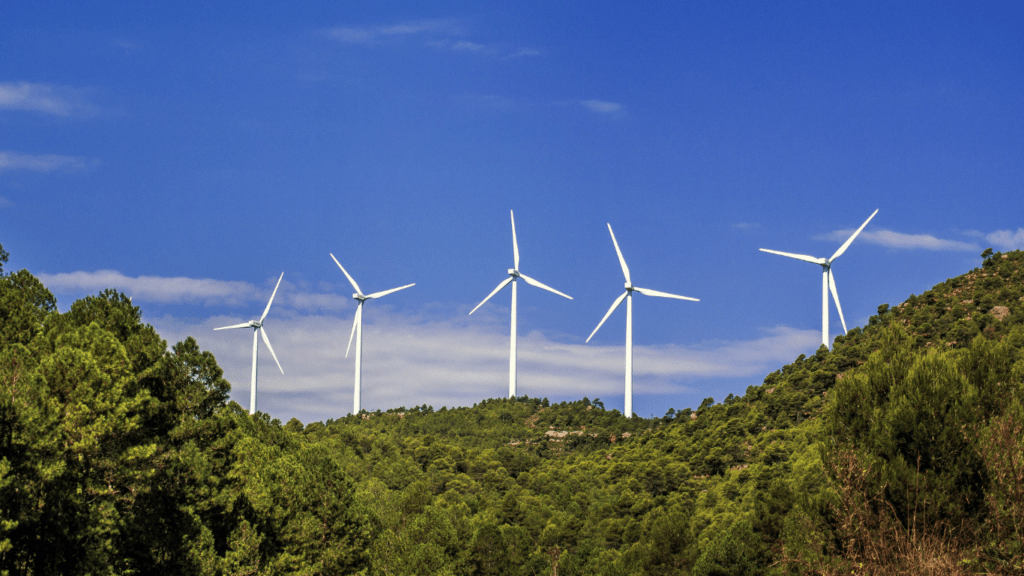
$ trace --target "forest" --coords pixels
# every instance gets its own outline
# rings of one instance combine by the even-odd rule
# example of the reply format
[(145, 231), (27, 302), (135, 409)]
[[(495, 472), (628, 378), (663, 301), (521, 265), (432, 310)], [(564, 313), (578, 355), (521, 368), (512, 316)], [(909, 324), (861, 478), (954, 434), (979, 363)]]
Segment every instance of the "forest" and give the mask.
[(559, 403), (537, 398), (487, 399), (471, 407), (435, 409), (426, 405), (355, 414), (324, 422), (278, 421), (263, 413), (252, 415), (227, 398), (230, 387), (214, 357), (191, 338), (168, 346), (126, 296), (111, 289), (77, 301), (61, 314), (50, 291), (27, 270), (3, 271), (8, 255), (0, 248), (0, 571), (4, 574), (225, 574), (512, 575), (1024, 574), (1024, 252), (983, 252), (981, 266), (892, 306), (883, 303), (867, 324), (767, 375), (761, 385), (655, 418), (625, 418), (595, 398)]

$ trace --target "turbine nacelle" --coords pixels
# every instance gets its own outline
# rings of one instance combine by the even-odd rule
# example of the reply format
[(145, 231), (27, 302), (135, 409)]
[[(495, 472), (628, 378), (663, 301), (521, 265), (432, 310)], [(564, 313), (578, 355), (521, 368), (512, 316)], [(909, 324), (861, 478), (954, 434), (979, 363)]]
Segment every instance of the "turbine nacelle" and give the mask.
[(847, 332), (845, 321), (839, 300), (833, 272), (831, 270), (831, 265), (837, 258), (843, 254), (855, 239), (873, 218), (878, 213), (877, 208), (867, 219), (839, 248), (830, 258), (817, 257), (765, 249), (761, 247), (761, 251), (820, 265), (823, 270), (822, 309), (822, 344), (827, 347), (829, 343), (828, 320), (828, 296), (830, 292), (837, 308), (843, 328), (843, 334)]
[(503, 279), (489, 295), (468, 313), (471, 315), (496, 294), (511, 283), (512, 286), (510, 344), (509, 365), (509, 398), (517, 396), (517, 387), (516, 380), (517, 376), (516, 355), (517, 323), (517, 293), (518, 279), (522, 279), (527, 284), (553, 293), (571, 300), (572, 297), (556, 290), (528, 276), (521, 274), (518, 268), (520, 261), (514, 218), (514, 214), (510, 209), (510, 214), (513, 242), (513, 268), (507, 269), (509, 278)]
[(216, 328), (213, 330), (235, 329), (250, 328), (254, 329), (252, 373), (251, 380), (250, 403), (250, 414), (256, 414), (257, 378), (257, 333), (258, 331), (282, 374), (283, 370), (271, 345), (265, 329), (262, 324), (268, 314), (277, 291), (283, 279), (283, 271), (272, 294), (262, 315), (259, 320), (251, 320), (247, 322), (235, 325)]
[(625, 280), (624, 285), (625, 291), (612, 304), (605, 315), (594, 330), (586, 340), (588, 343), (604, 323), (623, 301), (627, 301), (626, 336), (625, 391), (625, 398), (624, 413), (627, 418), (631, 418), (632, 412), (632, 292), (636, 291), (643, 295), (693, 301), (700, 301), (695, 298), (676, 295), (646, 288), (636, 287), (632, 284), (629, 270), (609, 222), (608, 227)]
[(352, 294), (353, 299), (359, 302), (357, 307), (346, 353), (347, 358), (354, 339), (356, 342), (355, 381), (353, 399), (353, 414), (358, 414), (361, 409), (361, 368), (362, 346), (362, 319), (363, 305), (366, 300), (379, 298), (415, 285), (411, 284), (369, 294), (364, 295), (357, 283), (334, 256), (330, 254), (332, 259), (343, 273), (356, 292)]

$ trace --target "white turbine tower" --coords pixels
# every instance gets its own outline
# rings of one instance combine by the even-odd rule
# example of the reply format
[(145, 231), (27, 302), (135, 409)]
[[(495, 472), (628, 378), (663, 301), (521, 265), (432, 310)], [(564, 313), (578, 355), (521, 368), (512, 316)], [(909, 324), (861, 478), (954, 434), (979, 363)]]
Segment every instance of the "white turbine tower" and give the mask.
[(509, 278), (500, 283), (488, 296), (469, 313), (471, 315), (488, 300), (510, 283), (512, 284), (511, 327), (509, 371), (509, 399), (517, 396), (517, 279), (521, 278), (530, 285), (543, 289), (571, 300), (571, 297), (519, 272), (519, 253), (514, 222), (514, 213), (510, 212), (512, 224), (513, 244), (514, 268), (508, 270)]
[(366, 300), (378, 298), (415, 285), (411, 284), (375, 293), (364, 295), (355, 281), (331, 253), (332, 258), (345, 275), (356, 291), (352, 297), (359, 302), (357, 308), (352, 331), (346, 354), (347, 359), (354, 337), (356, 342), (355, 371), (353, 414), (359, 414), (361, 407), (361, 367), (362, 345), (362, 315), (363, 305)]
[(283, 375), (283, 370), (275, 354), (265, 330), (263, 323), (268, 313), (279, 286), (283, 278), (283, 271), (263, 313), (259, 320), (253, 320), (246, 323), (218, 328), (213, 330), (235, 329), (240, 328), (253, 328), (254, 332), (253, 341), (253, 355), (251, 377), (250, 408), (250, 414), (256, 414), (257, 404), (257, 372), (258, 342), (257, 333), (261, 334), (264, 341), (281, 372)]
[(829, 347), (829, 315), (828, 294), (831, 293), (836, 305), (843, 327), (844, 335), (847, 331), (845, 321), (839, 301), (833, 273), (831, 269), (832, 263), (843, 254), (859, 234), (877, 213), (877, 208), (869, 217), (846, 241), (830, 258), (826, 259), (765, 249), (761, 248), (761, 251), (793, 258), (821, 266), (823, 270), (822, 285), (822, 345)]
[(625, 387), (625, 400), (624, 413), (627, 418), (631, 418), (632, 414), (632, 293), (636, 291), (648, 296), (661, 297), (693, 301), (699, 301), (699, 299), (671, 294), (645, 288), (635, 287), (631, 282), (628, 268), (610, 225), (608, 224), (609, 229), (625, 279), (625, 292), (614, 301), (611, 307), (588, 338), (586, 342), (590, 340), (611, 314), (621, 303), (625, 299), (627, 303), (626, 334)]

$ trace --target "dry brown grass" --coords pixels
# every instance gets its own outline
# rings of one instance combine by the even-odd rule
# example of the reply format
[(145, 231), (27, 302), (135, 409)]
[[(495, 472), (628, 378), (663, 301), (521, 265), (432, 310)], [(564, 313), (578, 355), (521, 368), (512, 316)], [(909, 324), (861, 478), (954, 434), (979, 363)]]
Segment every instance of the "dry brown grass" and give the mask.
[(884, 500), (885, 485), (873, 491), (869, 488), (870, 467), (864, 467), (853, 452), (841, 452), (833, 461), (831, 475), (835, 479), (834, 488), (837, 498), (832, 507), (837, 523), (834, 528), (839, 544), (829, 544), (827, 554), (811, 558), (790, 554), (783, 549), (783, 563), (794, 573), (833, 576), (857, 574), (883, 576), (909, 575), (918, 576), (959, 576), (973, 573), (966, 570), (964, 549), (946, 527), (928, 521), (924, 514), (919, 514), (917, 503), (910, 513), (909, 527), (902, 524), (888, 501)]
[(991, 421), (987, 427), (978, 426), (968, 432), (975, 436), (991, 482), (987, 495), (988, 510), (984, 522), (970, 533), (928, 519), (926, 503), (915, 502), (913, 510), (908, 510), (906, 525), (899, 521), (897, 513), (884, 497), (885, 485), (872, 490), (869, 481), (873, 470), (864, 466), (853, 452), (840, 452), (829, 464), (836, 499), (831, 506), (835, 521), (832, 527), (835, 540), (821, 536), (819, 527), (808, 525), (802, 528), (809, 534), (818, 529), (815, 545), (822, 553), (809, 554), (782, 549), (782, 563), (789, 573), (834, 576), (855, 574), (884, 576), (897, 575), (923, 576), (983, 574), (1024, 576), (1024, 422), (1018, 407)]
[(1024, 574), (1024, 420), (1020, 416), (1019, 406), (1013, 406), (1004, 415), (994, 419), (985, 430), (974, 430), (980, 438), (980, 452), (991, 478), (991, 487), (987, 494), (988, 514), (978, 539), (979, 543), (976, 553), (979, 564), (1009, 574)]

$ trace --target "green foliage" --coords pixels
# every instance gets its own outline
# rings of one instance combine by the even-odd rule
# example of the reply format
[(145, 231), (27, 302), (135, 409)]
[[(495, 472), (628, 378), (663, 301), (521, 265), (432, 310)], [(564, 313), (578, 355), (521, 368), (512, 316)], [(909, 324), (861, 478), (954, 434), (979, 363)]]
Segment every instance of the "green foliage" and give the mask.
[(111, 290), (81, 300), (61, 315), (51, 294), (27, 270), (0, 276), (0, 573), (39, 573), (504, 574), (616, 575), (826, 573), (850, 569), (867, 542), (919, 542), (902, 536), (927, 524), (935, 539), (955, 536), (957, 558), (981, 571), (1008, 572), (1022, 557), (1024, 461), (1020, 457), (1024, 374), (1024, 256), (990, 253), (981, 267), (894, 306), (881, 305), (868, 324), (766, 376), (759, 386), (655, 418), (626, 418), (597, 399), (555, 403), (535, 398), (489, 399), (467, 408), (400, 407), (304, 425), (296, 419), (283, 424), (228, 402), (229, 386), (214, 358), (190, 338), (169, 348), (125, 296)]
[(768, 555), (764, 545), (753, 531), (750, 523), (742, 518), (733, 522), (731, 526), (718, 534), (697, 561), (692, 572), (693, 576), (754, 576), (767, 574)]
[(27, 271), (0, 277), (0, 339), (0, 572), (23, 574), (176, 573), (233, 573), (249, 567), (268, 573), (330, 574), (359, 571), (366, 563), (367, 520), (355, 501), (355, 488), (332, 451), (281, 429), (279, 423), (251, 418), (227, 401), (229, 386), (211, 353), (201, 351), (191, 337), (169, 350), (126, 297), (110, 290), (74, 303), (66, 314), (57, 314), (53, 296)]
[[(1012, 375), (1013, 365), (1022, 356), (1019, 349), (1007, 342), (994, 342), (978, 337), (967, 350), (915, 353), (910, 336), (898, 325), (887, 329), (881, 347), (856, 374), (837, 387), (825, 419), (825, 432), (832, 441), (825, 456), (827, 462), (845, 451), (853, 451), (862, 465), (876, 474), (868, 490), (884, 490), (885, 500), (894, 507), (897, 518), (907, 527), (918, 510), (926, 507), (932, 520), (953, 527), (978, 525), (984, 512), (988, 479), (975, 436), (963, 433), (967, 426), (1000, 416), (1007, 402), (1016, 399), (1024, 390)], [(1019, 328), (1014, 337), (1024, 338)]]
[[(991, 487), (986, 496), (989, 513), (979, 531), (980, 535), (977, 553), (980, 567), (994, 572), (1012, 565), (1021, 570), (1024, 557), (1024, 403), (1015, 398), (1002, 415), (992, 419), (987, 427), (975, 426), (979, 433), (978, 446), (991, 480)], [(1019, 379), (1021, 370), (1015, 370)]]
[(0, 276), (0, 350), (15, 344), (27, 344), (36, 334), (44, 329), (43, 322), (56, 311), (56, 299), (34, 276), (23, 270), (12, 274)]
[(236, 423), (232, 451), (233, 465), (228, 473), (232, 485), (219, 496), (224, 511), (237, 517), (239, 526), (246, 526), (245, 533), (234, 533), (229, 540), (229, 546), (244, 553), (250, 567), (271, 573), (304, 574), (333, 574), (354, 572), (365, 563), (364, 553), (369, 537), (366, 519), (355, 502), (353, 485), (327, 446), (307, 442), (264, 418), (253, 418), (237, 409), (231, 415)]

